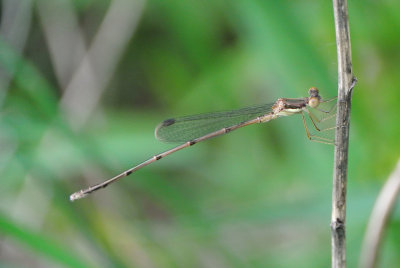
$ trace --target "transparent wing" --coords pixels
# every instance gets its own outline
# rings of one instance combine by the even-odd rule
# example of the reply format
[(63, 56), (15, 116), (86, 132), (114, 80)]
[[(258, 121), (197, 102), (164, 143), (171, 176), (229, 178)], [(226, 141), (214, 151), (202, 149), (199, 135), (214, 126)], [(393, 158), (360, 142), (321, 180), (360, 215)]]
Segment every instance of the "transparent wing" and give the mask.
[(155, 135), (158, 140), (165, 142), (183, 142), (191, 140), (221, 129), (225, 127), (229, 127), (269, 113), (272, 111), (273, 102), (272, 104), (266, 104), (257, 106), (249, 107), (231, 111), (225, 111), (203, 114), (173, 118), (165, 120), (158, 125), (155, 130)]

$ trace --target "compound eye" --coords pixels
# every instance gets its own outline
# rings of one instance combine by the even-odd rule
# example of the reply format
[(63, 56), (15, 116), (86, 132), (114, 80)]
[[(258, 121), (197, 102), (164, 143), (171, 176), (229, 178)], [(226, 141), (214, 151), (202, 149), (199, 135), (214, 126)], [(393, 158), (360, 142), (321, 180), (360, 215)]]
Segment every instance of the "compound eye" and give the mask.
[(311, 97), (309, 100), (308, 105), (313, 108), (314, 108), (318, 107), (320, 102), (319, 98), (315, 97)]
[(319, 90), (315, 87), (311, 87), (313, 88), (310, 88), (308, 92), (310, 97), (315, 97), (319, 95)]

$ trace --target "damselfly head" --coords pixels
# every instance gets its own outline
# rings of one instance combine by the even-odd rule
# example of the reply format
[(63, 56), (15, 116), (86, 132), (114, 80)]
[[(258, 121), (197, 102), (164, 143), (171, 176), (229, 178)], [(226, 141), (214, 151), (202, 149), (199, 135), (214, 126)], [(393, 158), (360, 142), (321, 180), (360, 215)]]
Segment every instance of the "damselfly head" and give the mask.
[(311, 87), (308, 92), (309, 94), (309, 96), (310, 98), (315, 97), (319, 97), (319, 90), (315, 87)]
[(319, 90), (315, 87), (313, 87), (309, 89), (309, 94), (308, 105), (313, 108), (315, 108), (319, 106), (321, 98), (319, 94)]

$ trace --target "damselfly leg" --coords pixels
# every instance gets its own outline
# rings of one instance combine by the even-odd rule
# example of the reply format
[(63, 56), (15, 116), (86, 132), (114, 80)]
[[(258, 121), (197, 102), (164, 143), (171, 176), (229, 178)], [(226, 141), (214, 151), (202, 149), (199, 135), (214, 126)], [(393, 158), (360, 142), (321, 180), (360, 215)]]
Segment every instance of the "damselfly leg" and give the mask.
[[(304, 127), (308, 138), (313, 141), (322, 143), (327, 144), (334, 145), (334, 134), (336, 127), (336, 103), (337, 97), (335, 97), (327, 100), (321, 101), (320, 106), (313, 108), (308, 107), (304, 109), (302, 116)], [(305, 112), (308, 116), (310, 122), (311, 121), (313, 128), (317, 132), (312, 132), (308, 126), (306, 118), (304, 114)]]

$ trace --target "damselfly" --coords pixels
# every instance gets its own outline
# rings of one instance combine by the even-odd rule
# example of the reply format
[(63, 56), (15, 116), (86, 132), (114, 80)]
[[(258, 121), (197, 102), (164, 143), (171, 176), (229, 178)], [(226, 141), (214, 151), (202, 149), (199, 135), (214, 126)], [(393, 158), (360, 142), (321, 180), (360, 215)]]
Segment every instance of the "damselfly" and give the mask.
[[(242, 127), (258, 123), (264, 123), (282, 116), (287, 116), (301, 113), (307, 137), (311, 140), (323, 143), (333, 144), (333, 140), (316, 135), (311, 134), (306, 123), (305, 114), (309, 117), (315, 130), (321, 132), (335, 129), (335, 126), (322, 129), (317, 126), (324, 121), (333, 118), (336, 105), (332, 105), (328, 110), (319, 109), (320, 103), (328, 103), (334, 101), (337, 97), (327, 100), (322, 99), (317, 88), (313, 87), (308, 90), (309, 96), (302, 98), (281, 98), (273, 103), (250, 107), (237, 110), (211, 113), (167, 119), (158, 125), (155, 130), (155, 135), (157, 139), (167, 142), (184, 142), (184, 143), (162, 153), (158, 154), (112, 178), (83, 190), (73, 193), (70, 197), (71, 201), (82, 198), (99, 189), (104, 188), (110, 184), (142, 168), (175, 152), (205, 140), (222, 135)], [(322, 118), (318, 118), (308, 107), (327, 115)]]

